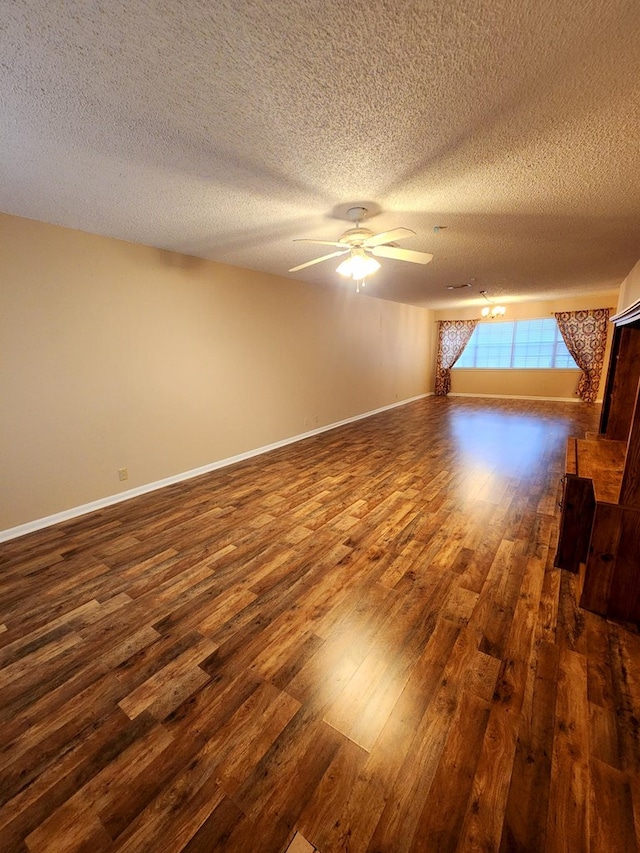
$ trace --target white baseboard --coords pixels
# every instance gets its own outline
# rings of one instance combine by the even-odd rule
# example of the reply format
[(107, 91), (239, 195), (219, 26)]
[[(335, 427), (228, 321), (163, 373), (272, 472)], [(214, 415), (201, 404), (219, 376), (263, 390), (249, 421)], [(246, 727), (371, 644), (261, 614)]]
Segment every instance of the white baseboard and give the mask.
[[(449, 392), (448, 397), (466, 397), (496, 399), (513, 399), (537, 401), (567, 402), (574, 403), (579, 403), (584, 402), (578, 398), (572, 397), (568, 398), (564, 397), (531, 396), (527, 395), (510, 395), (490, 394), (455, 392)], [(601, 403), (603, 400), (596, 400), (596, 403)]]
[(54, 525), (130, 499), (213, 471), (328, 431), (410, 403), (433, 395), (433, 392), (429, 392), (324, 426), (230, 457), (178, 474), (113, 495), (109, 496), (11, 528), (0, 531), (0, 542), (8, 541)]

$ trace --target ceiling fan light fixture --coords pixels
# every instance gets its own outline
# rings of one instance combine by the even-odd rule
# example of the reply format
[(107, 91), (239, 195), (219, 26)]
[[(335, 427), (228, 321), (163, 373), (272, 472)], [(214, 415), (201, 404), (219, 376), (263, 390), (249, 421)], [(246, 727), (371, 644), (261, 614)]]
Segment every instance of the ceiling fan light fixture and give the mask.
[(373, 258), (367, 255), (361, 250), (354, 249), (349, 257), (338, 266), (336, 271), (340, 274), (346, 277), (350, 277), (356, 281), (361, 281), (367, 276), (373, 274), (380, 268), (380, 264)]

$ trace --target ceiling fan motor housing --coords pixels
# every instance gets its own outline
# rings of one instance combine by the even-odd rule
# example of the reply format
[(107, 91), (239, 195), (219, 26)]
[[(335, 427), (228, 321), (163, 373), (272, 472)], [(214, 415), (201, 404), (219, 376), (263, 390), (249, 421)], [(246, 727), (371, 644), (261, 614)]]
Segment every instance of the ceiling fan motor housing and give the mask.
[(344, 243), (352, 247), (355, 247), (363, 244), (365, 240), (374, 235), (373, 232), (365, 228), (355, 228), (347, 231), (339, 238), (339, 243)]

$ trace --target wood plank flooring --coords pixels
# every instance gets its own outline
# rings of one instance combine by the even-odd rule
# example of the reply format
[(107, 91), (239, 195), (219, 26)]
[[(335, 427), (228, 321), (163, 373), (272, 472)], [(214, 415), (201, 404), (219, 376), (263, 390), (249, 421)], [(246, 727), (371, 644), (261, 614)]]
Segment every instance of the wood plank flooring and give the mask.
[(640, 638), (634, 627), (617, 625), (577, 608), (579, 578), (553, 567), (566, 437), (598, 429), (595, 406), (535, 402), (428, 398), (224, 469), (0, 546), (0, 851), (38, 853), (215, 851), (281, 853), (288, 848), (326, 853), (424, 853), (450, 851), (633, 853), (640, 837)]

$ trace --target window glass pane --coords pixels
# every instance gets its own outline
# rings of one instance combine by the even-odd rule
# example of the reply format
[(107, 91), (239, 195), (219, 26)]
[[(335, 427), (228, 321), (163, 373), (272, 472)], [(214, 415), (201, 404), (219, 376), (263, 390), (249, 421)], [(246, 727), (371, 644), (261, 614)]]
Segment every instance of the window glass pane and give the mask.
[(465, 349), (454, 366), (454, 370), (457, 367), (475, 367), (475, 362), (476, 348), (478, 333), (481, 326), (477, 325)]
[(466, 348), (454, 368), (544, 368), (576, 368), (577, 366), (570, 355), (559, 331), (554, 317), (531, 320), (509, 321), (494, 321), (481, 323), (476, 327)]
[(573, 358), (570, 354), (559, 331), (558, 332), (558, 340), (556, 350), (555, 366), (558, 368), (576, 368), (577, 366)]

